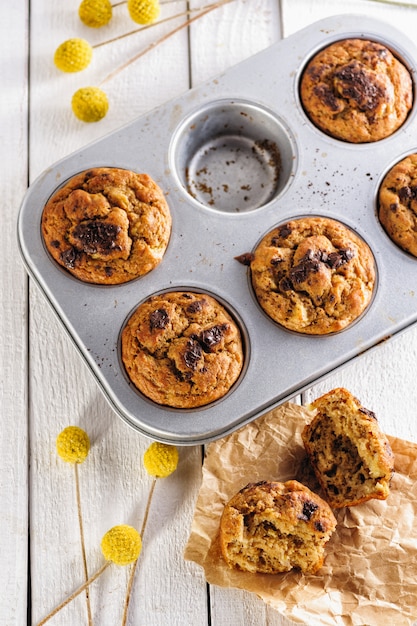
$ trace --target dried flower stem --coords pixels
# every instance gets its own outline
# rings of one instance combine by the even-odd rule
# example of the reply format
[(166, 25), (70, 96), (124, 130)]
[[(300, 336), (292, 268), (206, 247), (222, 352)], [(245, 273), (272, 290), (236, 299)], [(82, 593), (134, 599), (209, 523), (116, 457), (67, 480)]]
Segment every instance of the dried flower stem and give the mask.
[[(164, 4), (171, 4), (174, 2), (180, 2), (183, 0), (162, 0), (158, 3), (162, 6)], [(127, 4), (127, 0), (123, 0), (120, 2), (114, 2), (116, 3), (112, 4), (112, 8), (115, 9), (116, 7), (120, 7), (123, 4)]]
[(124, 38), (143, 31), (156, 26), (163, 23), (188, 15), (193, 12), (196, 12), (204, 9), (208, 7), (201, 8), (195, 8), (161, 19), (145, 25), (140, 28), (131, 31), (100, 43), (95, 44), (91, 46), (94, 49), (98, 48), (107, 44), (120, 40)]
[[(138, 561), (138, 559), (136, 559), (132, 566), (128, 582), (121, 626), (126, 626), (128, 609), (135, 574)], [(157, 478), (154, 478), (151, 487), (148, 497), (147, 503), (140, 533), (143, 542), (143, 537), (145, 530), (150, 508), (151, 503), (154, 491), (156, 484)]]
[(187, 20), (154, 42), (153, 42), (143, 50), (125, 63), (102, 80), (99, 85), (100, 86), (109, 81), (129, 65), (137, 60), (151, 50), (181, 30), (210, 12), (234, 0), (220, 0), (219, 2), (203, 7), (197, 15)]
[(417, 8), (417, 4), (416, 3), (412, 3), (393, 0), (372, 0), (370, 1), (378, 2), (391, 5), (392, 6), (397, 6), (416, 9)]
[[(88, 570), (86, 556), (85, 543), (83, 525), (81, 505), (80, 490), (79, 483), (78, 464), (74, 462), (75, 481), (76, 493), (77, 505), (78, 517), (80, 533), (82, 556), (84, 573), (86, 582), (88, 579)], [(90, 601), (89, 592), (87, 587), (85, 593), (86, 597), (86, 601), (88, 621), (88, 625), (92, 626), (93, 624)]]
[[(169, 4), (180, 1), (182, 0), (161, 0), (159, 3), (160, 5)], [(127, 4), (127, 0), (122, 0), (122, 1), (112, 4), (112, 8), (115, 8), (124, 4)]]
[(42, 626), (57, 613), (74, 599), (81, 593), (93, 582), (98, 578), (111, 563), (111, 561), (106, 561), (96, 573), (92, 576), (82, 585), (63, 601), (57, 607), (38, 623), (38, 626)]

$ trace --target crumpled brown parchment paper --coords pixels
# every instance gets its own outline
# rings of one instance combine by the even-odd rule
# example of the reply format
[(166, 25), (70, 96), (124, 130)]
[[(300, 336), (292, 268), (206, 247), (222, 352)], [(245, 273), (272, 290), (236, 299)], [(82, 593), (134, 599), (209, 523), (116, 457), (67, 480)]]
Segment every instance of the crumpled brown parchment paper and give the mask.
[(209, 584), (243, 589), (256, 594), (290, 620), (310, 626), (397, 626), (412, 625), (417, 618), (417, 445), (397, 438), (389, 437), (395, 457), (395, 471), (388, 500), (372, 500), (357, 506), (336, 511), (337, 527), (326, 547), (325, 565), (314, 575), (305, 575), (296, 571), (275, 575), (253, 574), (231, 570), (222, 559), (218, 541), (219, 524), (224, 505), (233, 495), (248, 483), (263, 480), (285, 481), (294, 478), (320, 493), (318, 487), (311, 482), (301, 437), (302, 427), (313, 418), (313, 413), (298, 405), (288, 402), (228, 436), (208, 445), (203, 468), (202, 483), (197, 500), (191, 531), (184, 556), (202, 566)]

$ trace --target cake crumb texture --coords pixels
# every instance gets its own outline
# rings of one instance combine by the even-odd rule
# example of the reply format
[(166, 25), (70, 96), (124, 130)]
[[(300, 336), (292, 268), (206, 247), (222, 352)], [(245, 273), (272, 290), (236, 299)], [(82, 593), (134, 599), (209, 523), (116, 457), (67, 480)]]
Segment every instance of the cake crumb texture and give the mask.
[(325, 498), (332, 508), (338, 508), (357, 505), (371, 499), (387, 499), (390, 489), (390, 483), (394, 470), (394, 457), (388, 439), (381, 430), (374, 413), (361, 405), (360, 401), (344, 388), (337, 388), (315, 400), (309, 407), (317, 412), (314, 418), (301, 432), (304, 445), (317, 478), (325, 494)]
[(284, 483), (264, 481), (248, 484), (229, 501), (224, 508), (220, 524), (220, 541), (223, 557), (230, 568), (256, 573), (272, 574), (290, 571), (294, 568), (307, 573), (316, 573), (324, 563), (324, 549), (336, 526), (336, 520), (328, 504), (304, 485), (294, 479)]

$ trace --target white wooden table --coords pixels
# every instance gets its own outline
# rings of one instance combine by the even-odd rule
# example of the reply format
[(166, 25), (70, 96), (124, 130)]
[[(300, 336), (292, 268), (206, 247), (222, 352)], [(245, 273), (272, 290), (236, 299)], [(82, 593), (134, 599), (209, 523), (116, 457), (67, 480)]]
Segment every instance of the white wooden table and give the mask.
[[(71, 423), (86, 429), (93, 445), (87, 461), (80, 468), (81, 494), (89, 565), (91, 573), (101, 564), (100, 539), (111, 526), (125, 523), (140, 527), (151, 480), (142, 467), (142, 454), (151, 441), (133, 431), (112, 413), (91, 375), (39, 291), (27, 277), (17, 252), (16, 221), (20, 204), (29, 183), (55, 161), (137, 117), (321, 17), (346, 12), (374, 15), (395, 25), (412, 39), (417, 31), (417, 9), (397, 8), (367, 0), (280, 0), (237, 0), (191, 25), (118, 74), (105, 88), (111, 100), (110, 114), (98, 124), (84, 124), (75, 119), (69, 107), (72, 94), (78, 87), (96, 83), (173, 25), (161, 26), (95, 50), (93, 64), (81, 74), (61, 74), (52, 63), (54, 49), (64, 40), (77, 35), (95, 43), (133, 29), (124, 5), (115, 9), (112, 23), (99, 31), (86, 28), (77, 18), (78, 0), (55, 2), (51, 0), (3, 0), (0, 6), (0, 84), (1, 216), (1, 281), (2, 313), (0, 317), (1, 354), (0, 499), (0, 626), (35, 624), (82, 582), (73, 468), (56, 457), (55, 436)], [(199, 567), (182, 559), (201, 477), (202, 447), (181, 448), (178, 471), (156, 487), (129, 613), (129, 625), (160, 626), (289, 626), (290, 622), (245, 592), (208, 586)], [(417, 442), (416, 388), (417, 370), (417, 327), (367, 354), (306, 392), (299, 400), (304, 402), (340, 384), (346, 387), (376, 413), (385, 432)], [(128, 569), (112, 567), (90, 588), (94, 623), (101, 626), (114, 626), (120, 623)], [(83, 594), (52, 619), (50, 624), (70, 626), (87, 623), (85, 599)], [(164, 15), (185, 10), (187, 3), (181, 0), (163, 8)], [(372, 626), (379, 625), (377, 614)]]

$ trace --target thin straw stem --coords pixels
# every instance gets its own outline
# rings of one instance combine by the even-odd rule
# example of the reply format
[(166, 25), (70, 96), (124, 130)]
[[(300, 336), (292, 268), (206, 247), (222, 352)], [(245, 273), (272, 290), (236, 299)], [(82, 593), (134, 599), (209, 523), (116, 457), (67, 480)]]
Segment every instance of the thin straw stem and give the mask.
[[(87, 565), (85, 544), (83, 524), (82, 516), (81, 503), (79, 481), (78, 464), (74, 462), (75, 481), (76, 491), (77, 507), (80, 535), (82, 556), (85, 581), (89, 580), (88, 579), (88, 569)], [(88, 621), (88, 625), (93, 626), (93, 622), (92, 618), (89, 591), (86, 587), (85, 593), (86, 597), (86, 601)]]
[(200, 13), (176, 27), (168, 33), (164, 35), (159, 39), (152, 43), (143, 50), (129, 60), (106, 77), (98, 84), (100, 86), (109, 81), (129, 65), (137, 60), (151, 50), (181, 30), (210, 12), (234, 0), (220, 0), (220, 1), (201, 9)]
[(391, 5), (392, 6), (397, 6), (416, 9), (417, 8), (417, 4), (415, 3), (411, 3), (393, 0), (372, 0), (370, 1), (378, 2)]
[[(173, 3), (181, 1), (182, 0), (162, 0), (158, 3), (161, 5)], [(122, 1), (112, 4), (112, 8), (115, 8), (124, 4), (127, 4), (127, 0), (122, 0)]]
[[(131, 594), (135, 573), (137, 567), (138, 559), (136, 559), (132, 566), (128, 582), (121, 626), (126, 626), (128, 610)], [(143, 536), (145, 531), (146, 525), (148, 518), (150, 507), (153, 495), (156, 484), (157, 478), (154, 478), (151, 487), (148, 497), (147, 503), (140, 533), (142, 541), (143, 543)]]
[(90, 46), (95, 49), (108, 44), (113, 43), (124, 38), (143, 31), (156, 26), (163, 23), (182, 17), (191, 13), (199, 11), (207, 7), (201, 8), (195, 8), (167, 17), (145, 25), (140, 28), (136, 29), (100, 43)]
[(154, 478), (151, 487), (148, 497), (147, 503), (140, 533), (143, 542), (143, 537), (145, 530), (148, 518), (151, 502), (156, 484), (157, 478)]
[(74, 599), (102, 574), (107, 567), (111, 564), (111, 561), (106, 561), (96, 573), (62, 602), (51, 612), (44, 618), (38, 623), (38, 626), (42, 626), (57, 613)]

